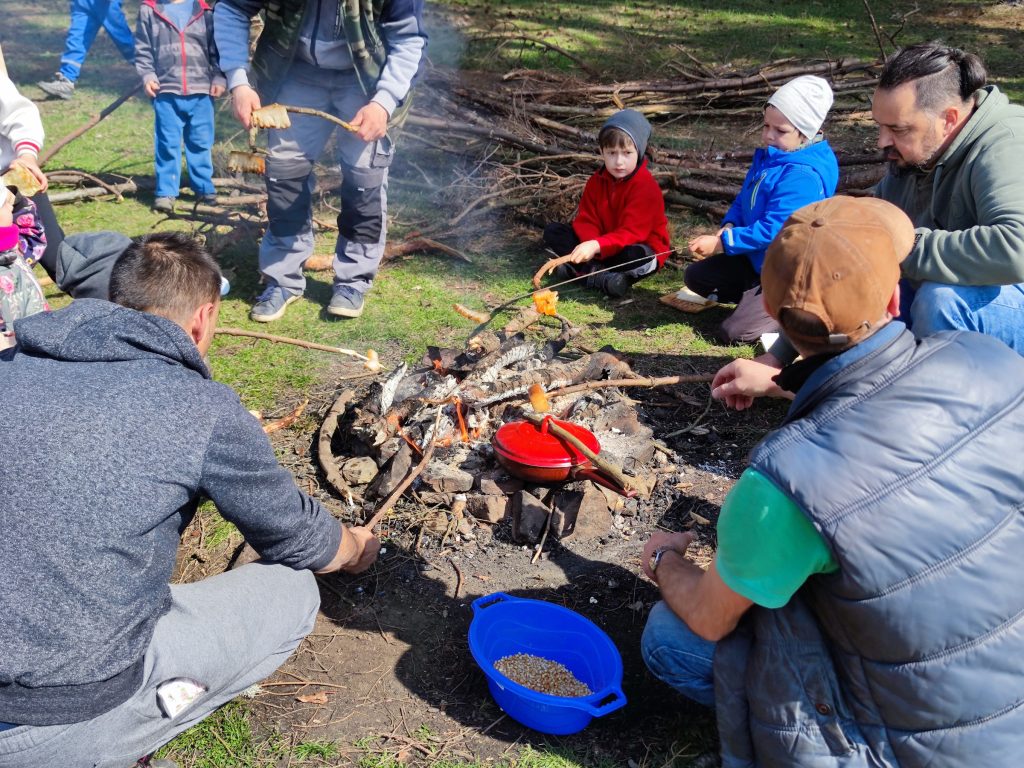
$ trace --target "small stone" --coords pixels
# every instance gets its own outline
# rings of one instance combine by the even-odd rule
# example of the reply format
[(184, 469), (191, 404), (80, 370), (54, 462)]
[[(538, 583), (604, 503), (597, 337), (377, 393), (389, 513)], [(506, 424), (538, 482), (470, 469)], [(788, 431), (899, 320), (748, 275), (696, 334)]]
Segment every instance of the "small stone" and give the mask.
[(596, 597), (592, 596), (589, 599), (589, 603), (594, 605), (598, 604), (598, 600)]
[(477, 486), (481, 494), (492, 496), (506, 496), (523, 489), (524, 483), (520, 480), (511, 476), (503, 470), (492, 470), (481, 474), (477, 478)]
[(342, 476), (348, 484), (358, 486), (365, 485), (371, 482), (376, 476), (379, 470), (375, 461), (368, 457), (355, 457), (345, 462), (341, 467)]
[(476, 518), (488, 523), (497, 524), (505, 518), (508, 506), (508, 498), (503, 495), (475, 495), (468, 498), (467, 511)]
[(524, 491), (520, 491), (513, 495), (511, 504), (512, 512), (512, 538), (518, 543), (534, 544), (538, 540), (547, 526), (548, 512), (546, 505), (533, 495)]
[(463, 493), (472, 489), (474, 480), (472, 475), (456, 467), (437, 462), (431, 462), (426, 468), (421, 476), (424, 483), (436, 491), (443, 493)]

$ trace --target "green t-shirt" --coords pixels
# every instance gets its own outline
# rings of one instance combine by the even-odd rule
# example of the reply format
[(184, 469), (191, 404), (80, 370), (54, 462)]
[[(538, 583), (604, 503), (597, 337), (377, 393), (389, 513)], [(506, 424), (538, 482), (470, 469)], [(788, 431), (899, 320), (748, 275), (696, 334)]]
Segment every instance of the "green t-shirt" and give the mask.
[(831, 573), (838, 570), (838, 564), (822, 537), (797, 505), (766, 478), (755, 470), (747, 469), (724, 500), (718, 523), (718, 549), (716, 561), (717, 570), (725, 584), (735, 592), (764, 607), (777, 608), (783, 607), (810, 576), (817, 573)]

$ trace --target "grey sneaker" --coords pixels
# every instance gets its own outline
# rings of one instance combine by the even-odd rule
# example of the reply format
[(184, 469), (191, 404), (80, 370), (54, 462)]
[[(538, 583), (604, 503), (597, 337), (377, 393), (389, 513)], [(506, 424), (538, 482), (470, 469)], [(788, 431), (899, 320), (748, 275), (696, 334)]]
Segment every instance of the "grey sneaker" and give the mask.
[(62, 73), (57, 72), (52, 80), (37, 82), (38, 87), (50, 96), (56, 97), (67, 101), (73, 97), (75, 88), (75, 83), (65, 77)]
[(174, 208), (174, 199), (170, 197), (156, 197), (152, 206), (153, 210), (164, 212), (173, 212)]
[(356, 318), (362, 314), (364, 306), (364, 298), (362, 294), (350, 286), (342, 284), (336, 284), (333, 289), (333, 295), (326, 312), (334, 316), (350, 318)]
[(250, 318), (257, 322), (274, 322), (283, 316), (288, 305), (299, 299), (301, 294), (293, 293), (277, 285), (269, 285), (258, 298), (256, 303), (250, 311)]
[(625, 274), (613, 271), (609, 271), (592, 275), (587, 278), (585, 283), (588, 288), (592, 288), (600, 290), (610, 297), (617, 298), (624, 296), (632, 285), (631, 281)]
[(216, 193), (209, 193), (211, 194), (200, 195), (198, 198), (198, 202), (208, 205), (217, 205), (218, 201)]

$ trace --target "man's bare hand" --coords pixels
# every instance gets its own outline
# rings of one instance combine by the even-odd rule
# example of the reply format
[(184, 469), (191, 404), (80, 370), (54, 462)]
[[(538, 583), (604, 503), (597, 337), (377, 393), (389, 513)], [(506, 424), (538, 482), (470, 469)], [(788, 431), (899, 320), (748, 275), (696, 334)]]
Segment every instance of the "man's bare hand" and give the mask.
[(386, 135), (389, 116), (386, 110), (379, 104), (375, 102), (370, 102), (360, 109), (349, 123), (356, 129), (357, 137), (366, 142), (376, 141)]
[(28, 153), (23, 153), (16, 158), (10, 165), (11, 168), (22, 167), (35, 178), (40, 185), (40, 192), (45, 192), (48, 187), (48, 179), (42, 171), (34, 154)]
[(381, 542), (371, 530), (363, 526), (347, 527), (346, 532), (351, 535), (358, 551), (348, 563), (341, 565), (340, 570), (345, 573), (356, 574), (364, 572), (377, 560), (381, 546)]
[(687, 550), (696, 538), (692, 532), (672, 533), (657, 530), (645, 544), (641, 559), (641, 565), (644, 572), (652, 581), (656, 581), (655, 573), (651, 568), (651, 560), (658, 549), (674, 551), (685, 557)]
[(231, 93), (233, 110), (236, 117), (243, 126), (247, 129), (251, 127), (251, 117), (253, 111), (261, 108), (261, 101), (259, 95), (254, 89), (247, 85), (239, 85), (233, 89)]
[(160, 90), (160, 85), (158, 80), (149, 80), (144, 83), (144, 91), (151, 99), (156, 97)]
[(764, 396), (777, 397), (789, 397), (772, 379), (781, 371), (780, 367), (755, 360), (737, 359), (724, 366), (716, 373), (711, 386), (713, 398), (724, 401), (727, 407), (739, 411), (750, 407), (756, 398)]

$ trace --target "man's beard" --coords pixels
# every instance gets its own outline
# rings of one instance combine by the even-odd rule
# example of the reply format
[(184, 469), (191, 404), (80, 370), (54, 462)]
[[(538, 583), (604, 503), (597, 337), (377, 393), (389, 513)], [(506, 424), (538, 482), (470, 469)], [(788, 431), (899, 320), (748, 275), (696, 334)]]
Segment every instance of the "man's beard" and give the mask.
[(927, 172), (932, 169), (944, 150), (943, 141), (937, 137), (929, 137), (922, 146), (922, 153), (927, 158), (924, 162), (916, 163), (907, 162), (895, 149), (890, 147), (885, 151), (884, 156), (888, 162), (890, 173), (897, 176), (906, 174)]

